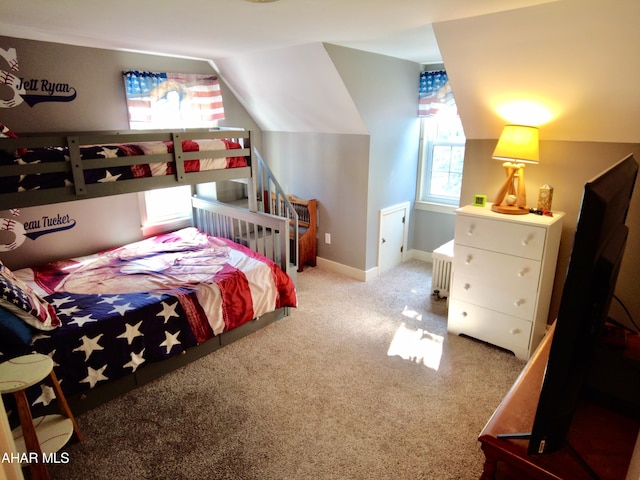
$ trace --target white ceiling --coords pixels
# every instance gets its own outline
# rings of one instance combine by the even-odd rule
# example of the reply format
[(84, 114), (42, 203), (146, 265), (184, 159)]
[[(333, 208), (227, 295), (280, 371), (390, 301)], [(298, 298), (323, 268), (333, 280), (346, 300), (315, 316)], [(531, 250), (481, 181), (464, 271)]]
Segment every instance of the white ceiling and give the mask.
[(322, 42), (335, 44), (423, 63), (440, 62), (441, 58), (431, 23), (465, 18), (551, 2), (555, 0), (281, 0), (271, 3), (253, 3), (247, 0), (110, 0), (106, 1), (74, 0), (59, 1), (45, 0), (3, 1), (0, 18), (0, 35), (92, 47), (133, 50), (214, 60), (268, 50)]
[[(270, 3), (255, 3), (245, 0), (6, 0), (0, 8), (0, 35), (90, 47), (128, 50), (209, 60), (264, 131), (366, 133), (366, 127), (323, 45), (334, 44), (420, 63), (445, 63), (451, 80), (467, 138), (497, 138), (504, 123), (519, 122), (500, 113), (501, 105), (514, 100), (534, 100), (549, 108), (552, 115), (541, 127), (541, 138), (550, 140), (638, 142), (640, 133), (640, 63), (636, 52), (640, 43), (640, 1), (632, 0), (280, 0)], [(327, 98), (333, 99), (335, 112), (330, 116)]]

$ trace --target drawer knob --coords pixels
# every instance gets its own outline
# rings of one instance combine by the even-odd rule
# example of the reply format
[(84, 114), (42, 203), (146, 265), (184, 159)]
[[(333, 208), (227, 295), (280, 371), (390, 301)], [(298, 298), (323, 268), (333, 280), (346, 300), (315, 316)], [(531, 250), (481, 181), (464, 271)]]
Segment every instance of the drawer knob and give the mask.
[(470, 285), (469, 283), (465, 283), (463, 287), (465, 291), (466, 290), (469, 290), (471, 286)]
[(524, 299), (519, 299), (514, 302), (514, 304), (517, 308), (518, 307), (525, 303)]
[(473, 255), (468, 255), (465, 260), (465, 264), (469, 265), (470, 264), (473, 257), (471, 256)]
[(533, 241), (533, 236), (534, 235), (530, 234), (529, 235), (521, 241), (522, 245), (525, 246), (529, 245), (532, 239)]
[(517, 275), (519, 276), (517, 277), (524, 277), (527, 272), (528, 274), (529, 270), (528, 268), (524, 268), (520, 270)]
[(513, 335), (517, 335), (521, 333), (521, 330), (517, 328), (514, 328), (510, 330), (510, 333)]
[(467, 231), (467, 235), (470, 236), (472, 236), (474, 234), (475, 230), (475, 225), (471, 225)]
[(461, 316), (464, 318), (465, 318), (469, 315), (468, 314), (466, 311), (462, 311), (464, 312), (461, 312)]

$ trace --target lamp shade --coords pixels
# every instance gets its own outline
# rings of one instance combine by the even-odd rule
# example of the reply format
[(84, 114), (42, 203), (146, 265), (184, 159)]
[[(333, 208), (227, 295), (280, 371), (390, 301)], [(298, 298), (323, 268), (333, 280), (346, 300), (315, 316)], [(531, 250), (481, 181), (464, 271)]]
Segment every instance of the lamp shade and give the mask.
[(503, 130), (492, 156), (494, 159), (506, 161), (513, 161), (529, 163), (539, 163), (538, 129), (537, 127), (518, 125), (506, 125)]

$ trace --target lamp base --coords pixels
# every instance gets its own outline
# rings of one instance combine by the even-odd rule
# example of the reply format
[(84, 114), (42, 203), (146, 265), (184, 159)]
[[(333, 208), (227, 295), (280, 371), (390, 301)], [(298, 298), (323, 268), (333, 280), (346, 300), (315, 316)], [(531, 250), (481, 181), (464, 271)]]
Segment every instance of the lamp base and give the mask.
[(498, 205), (494, 203), (491, 206), (491, 210), (495, 212), (503, 214), (520, 215), (531, 213), (529, 207), (519, 207), (516, 205)]

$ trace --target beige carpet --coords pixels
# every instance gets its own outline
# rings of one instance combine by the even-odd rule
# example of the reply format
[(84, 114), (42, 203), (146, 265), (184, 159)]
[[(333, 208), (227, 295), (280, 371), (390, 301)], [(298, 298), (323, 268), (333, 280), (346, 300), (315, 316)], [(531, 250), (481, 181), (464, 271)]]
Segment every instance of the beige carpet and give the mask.
[(292, 315), (179, 370), (78, 417), (85, 441), (67, 446), (70, 462), (48, 468), (54, 479), (383, 479), (476, 479), (480, 476), (483, 457), (476, 437), (525, 364), (509, 353), (467, 338), (446, 335), (446, 303), (431, 296), (430, 265), (413, 260), (365, 284), (313, 267), (298, 275), (299, 308)]

